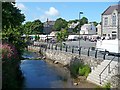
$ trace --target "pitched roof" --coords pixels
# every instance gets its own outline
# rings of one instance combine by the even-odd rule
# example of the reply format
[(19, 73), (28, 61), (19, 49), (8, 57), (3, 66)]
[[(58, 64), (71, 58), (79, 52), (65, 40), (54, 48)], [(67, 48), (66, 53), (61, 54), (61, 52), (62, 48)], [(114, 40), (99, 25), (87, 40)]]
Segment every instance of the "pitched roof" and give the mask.
[(112, 14), (113, 11), (116, 10), (119, 12), (120, 12), (120, 4), (116, 4), (118, 5), (113, 5), (108, 7), (102, 14), (103, 15), (107, 15)]

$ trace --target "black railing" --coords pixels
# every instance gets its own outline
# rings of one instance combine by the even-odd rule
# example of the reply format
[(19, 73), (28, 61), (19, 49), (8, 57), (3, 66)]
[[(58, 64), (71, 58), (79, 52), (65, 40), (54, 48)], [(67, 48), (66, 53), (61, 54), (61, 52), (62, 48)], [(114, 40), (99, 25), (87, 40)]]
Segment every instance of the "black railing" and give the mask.
[(106, 51), (103, 53), (99, 52), (99, 50), (98, 50), (94, 47), (88, 47), (80, 46), (80, 49), (78, 46), (74, 46), (62, 45), (50, 43), (48, 43), (38, 42), (40, 43), (33, 46), (42, 46), (40, 45), (41, 43), (43, 47), (44, 45), (48, 48), (45, 48), (45, 50), (49, 49), (54, 50), (59, 50), (65, 52), (69, 52), (78, 54), (79, 56), (84, 55), (99, 59), (103, 60), (104, 59), (108, 59), (111, 60), (111, 58), (109, 59), (108, 55), (106, 55)]
[(100, 83), (101, 85), (102, 83), (101, 77), (104, 71), (108, 68), (108, 73), (111, 73), (110, 69), (110, 65), (113, 60), (114, 60), (115, 56), (114, 56), (110, 62), (108, 64), (102, 71), (99, 75)]

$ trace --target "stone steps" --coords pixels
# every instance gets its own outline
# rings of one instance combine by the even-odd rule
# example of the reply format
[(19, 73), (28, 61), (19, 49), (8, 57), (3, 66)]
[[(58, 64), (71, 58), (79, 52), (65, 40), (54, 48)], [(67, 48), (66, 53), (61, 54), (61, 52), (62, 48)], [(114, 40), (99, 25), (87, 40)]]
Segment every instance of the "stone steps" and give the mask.
[[(114, 72), (108, 73), (108, 66), (102, 74), (101, 77), (101, 83), (103, 84), (100, 84), (100, 77), (99, 76), (100, 74), (108, 64), (109, 64), (110, 60), (105, 60), (93, 70), (92, 71), (89, 75), (88, 74), (87, 80), (91, 82), (101, 86), (108, 82), (110, 80), (111, 76), (115, 74)], [(110, 65), (110, 71), (114, 69), (112, 68), (116, 67), (114, 66), (118, 64), (117, 63), (116, 61), (112, 61)]]

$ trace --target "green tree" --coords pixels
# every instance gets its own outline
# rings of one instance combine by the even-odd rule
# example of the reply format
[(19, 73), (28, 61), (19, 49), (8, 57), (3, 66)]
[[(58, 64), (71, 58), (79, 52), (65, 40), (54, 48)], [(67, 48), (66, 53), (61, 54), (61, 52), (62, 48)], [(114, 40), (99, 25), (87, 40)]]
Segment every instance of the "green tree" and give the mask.
[(33, 31), (35, 34), (39, 34), (43, 33), (43, 23), (38, 19), (39, 20), (35, 20), (31, 23), (33, 23), (32, 27)]
[(15, 2), (2, 2), (2, 29), (5, 28), (3, 29), (8, 29), (9, 27), (14, 28), (19, 27), (21, 24), (25, 19), (25, 18), (24, 14), (21, 14), (21, 10), (20, 10), (16, 7), (15, 6)]
[(15, 2), (2, 2), (2, 40), (6, 42), (8, 42), (14, 44), (18, 51), (20, 56), (21, 56), (22, 51), (25, 45), (24, 41), (21, 40), (21, 36), (23, 33), (23, 28), (21, 27), (22, 23), (25, 19), (25, 17), (17, 7), (15, 7)]
[(92, 23), (96, 26), (99, 24), (95, 21), (93, 22), (89, 22)]
[(85, 25), (83, 24), (88, 24), (88, 19), (86, 17), (82, 17), (82, 19), (80, 21), (80, 26)]
[(54, 30), (59, 31), (63, 28), (67, 28), (67, 21), (61, 18), (58, 18), (55, 22), (54, 26), (53, 27)]
[(30, 34), (39, 34), (43, 33), (43, 23), (38, 19), (39, 20), (35, 20), (32, 22), (29, 21), (27, 22), (23, 25), (25, 34), (29, 35)]
[(58, 42), (62, 43), (63, 40), (64, 42), (66, 37), (67, 39), (68, 35), (68, 31), (64, 29), (64, 30), (59, 31), (56, 35), (57, 39)]

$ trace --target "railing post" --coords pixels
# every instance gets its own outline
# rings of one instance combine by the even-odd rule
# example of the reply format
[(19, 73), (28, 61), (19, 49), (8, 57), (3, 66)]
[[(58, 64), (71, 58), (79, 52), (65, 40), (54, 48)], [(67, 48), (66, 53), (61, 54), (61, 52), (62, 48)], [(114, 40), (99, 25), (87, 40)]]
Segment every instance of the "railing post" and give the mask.
[(61, 44), (60, 49), (62, 52), (62, 46)]
[(89, 57), (90, 48), (89, 46), (88, 51), (88, 55)]
[(83, 47), (79, 47), (79, 55), (81, 55), (81, 48)]
[(97, 58), (97, 49), (95, 52), (95, 58)]
[(66, 53), (67, 51), (67, 44), (66, 46)]
[(53, 50), (53, 43), (51, 49)]
[(100, 85), (101, 83), (101, 75), (99, 75), (100, 81)]
[(55, 50), (57, 50), (57, 45), (56, 43)]
[(103, 59), (105, 60), (106, 53), (106, 49), (104, 52)]
[(108, 69), (108, 73), (110, 73), (110, 65), (109, 63)]
[(72, 46), (72, 53), (74, 53), (74, 46)]

